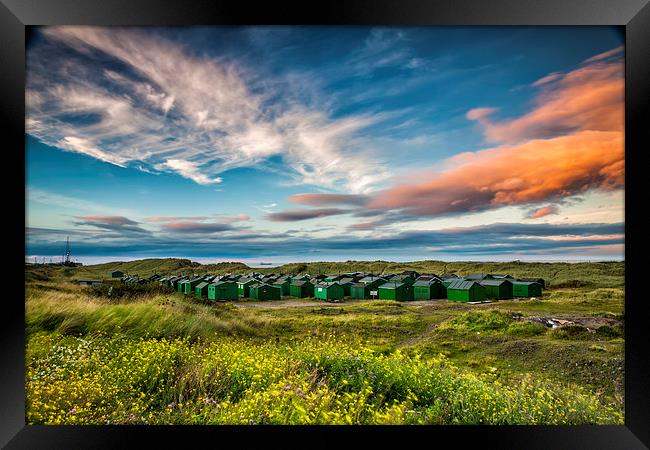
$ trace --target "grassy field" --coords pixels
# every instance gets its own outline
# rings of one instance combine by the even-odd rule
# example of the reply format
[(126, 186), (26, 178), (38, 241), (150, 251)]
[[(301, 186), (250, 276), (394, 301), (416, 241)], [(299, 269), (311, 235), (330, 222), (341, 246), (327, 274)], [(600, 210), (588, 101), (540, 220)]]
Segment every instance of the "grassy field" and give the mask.
[[(27, 421), (32, 424), (51, 423), (350, 423), (354, 424), (407, 423), (444, 424), (469, 423), (506, 424), (623, 424), (624, 339), (624, 263), (539, 264), (515, 263), (446, 263), (430, 261), (403, 264), (382, 262), (296, 264), (280, 268), (254, 269), (259, 272), (298, 271), (332, 273), (356, 270), (382, 272), (409, 270), (458, 273), (485, 272), (544, 277), (549, 287), (541, 298), (469, 305), (444, 300), (413, 302), (347, 300), (333, 304), (304, 299), (276, 302), (243, 301), (209, 304), (174, 293), (155, 293), (119, 299), (91, 295), (93, 291), (74, 282), (80, 279), (103, 279), (115, 268), (142, 276), (182, 271), (200, 274), (251, 271), (233, 263), (204, 266), (185, 260), (166, 259), (107, 264), (76, 268), (26, 266), (27, 390)], [(548, 318), (571, 321), (554, 330), (541, 323)]]

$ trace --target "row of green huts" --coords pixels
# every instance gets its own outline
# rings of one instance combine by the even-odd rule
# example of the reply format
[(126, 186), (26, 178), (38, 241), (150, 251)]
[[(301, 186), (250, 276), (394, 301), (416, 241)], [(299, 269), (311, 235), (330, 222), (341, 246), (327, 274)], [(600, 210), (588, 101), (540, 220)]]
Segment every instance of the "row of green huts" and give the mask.
[[(187, 295), (193, 294), (197, 297), (215, 301), (234, 300), (241, 298), (248, 298), (258, 300), (278, 300), (283, 297), (312, 298), (329, 301), (339, 301), (347, 297), (355, 299), (371, 299), (404, 301), (440, 299), (462, 302), (478, 302), (488, 300), (498, 300), (541, 296), (546, 281), (540, 278), (515, 278), (510, 275), (477, 273), (461, 277), (455, 274), (420, 274), (414, 271), (406, 271), (399, 274), (383, 274), (379, 276), (372, 274), (357, 272), (334, 275), (293, 275), (275, 274), (263, 275), (258, 273), (212, 276), (185, 276), (151, 277), (146, 281), (155, 281)], [(129, 282), (142, 282), (136, 277), (128, 277)]]

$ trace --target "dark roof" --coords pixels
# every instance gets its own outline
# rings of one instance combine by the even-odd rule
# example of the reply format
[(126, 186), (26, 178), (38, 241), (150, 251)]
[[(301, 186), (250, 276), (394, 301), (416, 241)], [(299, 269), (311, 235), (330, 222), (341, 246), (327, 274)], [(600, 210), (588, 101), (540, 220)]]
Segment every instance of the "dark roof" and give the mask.
[(334, 285), (339, 285), (340, 287), (340, 283), (336, 281), (331, 281), (333, 282), (321, 282), (316, 285), (316, 286), (321, 287), (330, 287)]
[(201, 289), (207, 286), (208, 286), (209, 283), (206, 281), (200, 283), (194, 288), (197, 288)]
[(539, 284), (541, 287), (541, 284), (535, 281), (528, 281), (518, 280), (516, 281), (511, 281), (512, 284), (524, 285)]
[(479, 284), (484, 285), (499, 286), (503, 284), (504, 283), (511, 283), (511, 281), (507, 279), (485, 279), (487, 280), (483, 280), (479, 281)]
[(367, 288), (368, 286), (367, 284), (361, 283), (354, 283), (356, 284), (352, 284), (351, 287), (356, 287)]
[(458, 278), (458, 275), (457, 275), (453, 273), (445, 273), (443, 274), (439, 277), (443, 279), (448, 278)]
[(475, 281), (471, 280), (458, 279), (451, 282), (451, 284), (447, 287), (448, 291), (449, 289), (456, 290), (467, 290), (471, 288), (473, 284), (479, 284)]
[(354, 282), (354, 279), (352, 278), (342, 278), (339, 280), (339, 284), (352, 283)]
[(231, 280), (220, 280), (209, 284), (212, 285), (217, 286), (229, 284), (228, 285), (236, 284), (236, 282)]
[(301, 286), (307, 283), (312, 284), (310, 281), (306, 280), (296, 280), (298, 281), (293, 281), (291, 284), (295, 286)]
[(521, 277), (523, 278), (518, 278), (519, 281), (536, 282), (540, 282), (538, 281), (544, 282), (544, 280), (543, 278), (527, 277)]
[(501, 278), (514, 278), (511, 275), (507, 274), (490, 274), (492, 277), (500, 279)]
[(189, 279), (190, 283), (198, 282), (203, 280), (204, 279), (200, 277), (196, 277), (198, 278), (195, 278), (191, 280), (190, 281)]
[(388, 282), (383, 284), (378, 287), (381, 289), (395, 289), (399, 287), (404, 285), (404, 283), (397, 283), (390, 281)]
[(369, 276), (365, 277), (358, 281), (363, 282), (384, 281), (386, 281), (386, 278), (380, 277)]
[(433, 278), (429, 279), (420, 279), (416, 281), (413, 285), (414, 286), (430, 286), (437, 283), (440, 283), (440, 280), (436, 278)]
[(488, 274), (482, 273), (473, 273), (463, 277), (467, 280), (479, 280), (483, 279), (488, 276)]

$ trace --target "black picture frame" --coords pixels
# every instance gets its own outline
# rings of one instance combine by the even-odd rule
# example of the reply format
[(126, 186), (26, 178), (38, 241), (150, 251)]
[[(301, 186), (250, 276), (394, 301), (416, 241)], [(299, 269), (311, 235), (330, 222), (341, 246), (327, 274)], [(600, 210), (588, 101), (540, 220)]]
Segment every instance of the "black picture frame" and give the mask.
[[(281, 440), (288, 444), (310, 445), (352, 436), (362, 439), (366, 446), (396, 438), (408, 445), (424, 442), (428, 445), (442, 445), (443, 439), (455, 447), (471, 443), (486, 448), (546, 449), (571, 448), (637, 449), (650, 447), (650, 419), (648, 329), (643, 296), (633, 294), (641, 291), (644, 242), (640, 229), (642, 211), (632, 202), (644, 192), (641, 177), (643, 152), (648, 150), (648, 125), (641, 119), (649, 116), (650, 82), (650, 0), (489, 0), (348, 0), (344, 2), (253, 2), (242, 0), (184, 0), (0, 0), (0, 109), (4, 134), (3, 145), (6, 162), (5, 191), (6, 230), (16, 233), (16, 238), (4, 236), (14, 247), (5, 249), (7, 288), (3, 302), (4, 325), (0, 328), (1, 355), (0, 386), (0, 444), (9, 448), (111, 448), (128, 445), (138, 438), (149, 447), (182, 448), (197, 438), (213, 445), (235, 445), (246, 449), (252, 439)], [(478, 426), (392, 427), (291, 427), (290, 432), (284, 427), (204, 427), (25, 426), (24, 353), (25, 337), (24, 282), (24, 241), (18, 238), (25, 230), (24, 216), (16, 218), (24, 208), (24, 144), (25, 38), (31, 25), (208, 25), (292, 24), (397, 25), (621, 25), (625, 33), (625, 158), (626, 162), (625, 221), (626, 294), (625, 319), (625, 426), (542, 426), (482, 427)], [(228, 436), (237, 439), (226, 444)]]

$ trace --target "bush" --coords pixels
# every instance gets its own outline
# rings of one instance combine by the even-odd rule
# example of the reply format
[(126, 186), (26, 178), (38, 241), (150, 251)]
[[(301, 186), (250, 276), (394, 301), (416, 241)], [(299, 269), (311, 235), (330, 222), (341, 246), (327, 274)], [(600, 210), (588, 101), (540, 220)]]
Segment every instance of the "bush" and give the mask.
[(580, 325), (567, 325), (553, 329), (548, 333), (552, 338), (574, 340), (589, 339), (589, 333), (586, 328)]
[(596, 329), (596, 334), (601, 337), (610, 338), (616, 338), (624, 336), (624, 331), (622, 327), (611, 327), (607, 325), (602, 325)]

